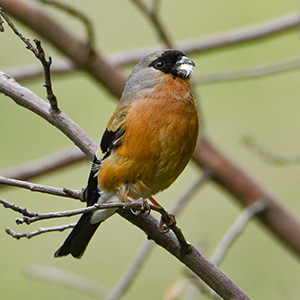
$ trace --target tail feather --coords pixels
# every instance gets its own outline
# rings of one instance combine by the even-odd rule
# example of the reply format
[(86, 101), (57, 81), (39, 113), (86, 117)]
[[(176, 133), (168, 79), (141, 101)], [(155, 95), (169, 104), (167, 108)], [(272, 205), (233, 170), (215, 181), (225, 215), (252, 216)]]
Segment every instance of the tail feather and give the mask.
[(55, 252), (54, 257), (60, 257), (65, 256), (69, 254), (76, 258), (81, 258), (85, 251), (88, 244), (94, 233), (100, 224), (101, 222), (93, 224), (90, 223), (91, 213), (87, 213), (82, 215), (78, 222), (61, 247)]

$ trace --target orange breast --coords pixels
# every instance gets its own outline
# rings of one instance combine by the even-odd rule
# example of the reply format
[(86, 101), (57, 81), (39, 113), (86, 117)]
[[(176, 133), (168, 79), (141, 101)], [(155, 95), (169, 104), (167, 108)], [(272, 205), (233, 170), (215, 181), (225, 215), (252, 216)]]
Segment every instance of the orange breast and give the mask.
[(141, 197), (146, 198), (158, 192), (167, 188), (179, 175), (183, 170), (189, 161), (194, 150), (198, 134), (198, 117), (193, 98), (190, 92), (189, 81), (168, 76), (164, 86), (162, 86), (154, 92), (150, 94), (139, 95), (139, 99), (131, 103), (131, 107), (125, 121), (126, 130), (122, 138), (122, 142), (120, 146), (111, 157), (102, 164), (98, 178), (98, 183), (101, 188), (107, 191), (116, 191), (121, 189), (123, 194), (127, 194), (136, 199)]

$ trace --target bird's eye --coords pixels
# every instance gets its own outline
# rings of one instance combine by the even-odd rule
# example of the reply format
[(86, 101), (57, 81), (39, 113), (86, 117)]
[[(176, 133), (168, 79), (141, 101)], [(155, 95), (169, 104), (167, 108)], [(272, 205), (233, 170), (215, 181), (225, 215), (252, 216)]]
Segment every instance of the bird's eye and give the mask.
[(165, 66), (165, 62), (161, 61), (157, 61), (154, 66), (156, 69), (161, 69)]

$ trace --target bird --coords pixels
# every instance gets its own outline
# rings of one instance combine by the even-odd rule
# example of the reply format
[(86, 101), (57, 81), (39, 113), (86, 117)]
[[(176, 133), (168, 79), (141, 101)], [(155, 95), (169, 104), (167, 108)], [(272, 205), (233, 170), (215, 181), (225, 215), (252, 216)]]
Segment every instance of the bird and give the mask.
[[(193, 61), (180, 51), (172, 49), (156, 51), (141, 59), (133, 69), (127, 80), (119, 103), (108, 123), (93, 161), (85, 193), (88, 207), (97, 203), (101, 204), (110, 203), (124, 203), (141, 199), (149, 199), (155, 201), (152, 196), (168, 188), (186, 167), (195, 149), (199, 128), (199, 123), (195, 100), (192, 93), (190, 79), (195, 65)], [(89, 242), (99, 225), (117, 211), (117, 207), (84, 213), (79, 220), (63, 244), (55, 253), (54, 257), (61, 257), (70, 254), (75, 258), (81, 258), (85, 251)]]

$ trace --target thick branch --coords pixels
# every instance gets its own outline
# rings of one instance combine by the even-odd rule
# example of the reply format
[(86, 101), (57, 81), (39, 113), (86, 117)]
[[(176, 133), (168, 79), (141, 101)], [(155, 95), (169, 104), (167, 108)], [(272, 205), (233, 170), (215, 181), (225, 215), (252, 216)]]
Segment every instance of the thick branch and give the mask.
[(259, 218), (270, 230), (276, 236), (296, 254), (300, 257), (300, 224), (298, 219), (284, 206), (280, 202), (275, 196), (271, 194), (250, 176), (224, 156), (205, 138), (199, 138), (193, 158), (201, 167), (211, 170), (211, 176), (214, 181), (223, 187), (233, 195), (242, 205), (248, 206), (263, 198), (266, 204), (266, 208), (262, 213), (258, 215)]
[[(145, 241), (141, 247), (133, 261), (130, 264), (124, 275), (114, 288), (109, 294), (105, 300), (115, 300), (119, 299), (125, 292), (136, 277), (142, 266), (145, 262), (155, 244), (148, 241)], [(185, 205), (198, 190), (203, 184), (209, 180), (210, 172), (206, 170), (201, 177), (197, 178), (197, 180), (188, 187), (186, 191), (183, 192), (176, 201), (170, 210), (173, 213), (177, 216), (181, 211)]]
[(224, 299), (229, 299), (246, 300), (251, 298), (246, 294), (233, 282), (219, 269), (211, 263), (192, 246), (190, 254), (183, 255), (175, 235), (171, 231), (165, 234), (161, 233), (158, 228), (158, 223), (156, 219), (150, 215), (147, 218), (143, 216), (135, 216), (127, 211), (123, 210), (118, 213), (144, 231), (147, 235), (149, 239), (153, 239), (156, 243), (168, 251), (183, 263), (196, 274), (214, 290)]

